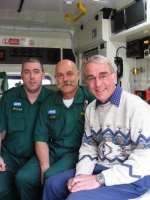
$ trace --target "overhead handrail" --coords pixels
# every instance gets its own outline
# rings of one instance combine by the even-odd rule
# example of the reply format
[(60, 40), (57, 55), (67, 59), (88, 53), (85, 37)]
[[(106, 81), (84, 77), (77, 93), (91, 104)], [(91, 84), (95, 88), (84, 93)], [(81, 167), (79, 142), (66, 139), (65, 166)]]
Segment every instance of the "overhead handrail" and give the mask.
[(66, 20), (72, 22), (76, 22), (78, 20), (87, 13), (87, 9), (86, 5), (81, 1), (83, 0), (79, 0), (76, 5), (77, 9), (79, 12), (77, 15), (75, 15), (71, 13), (65, 13), (64, 17), (65, 19)]

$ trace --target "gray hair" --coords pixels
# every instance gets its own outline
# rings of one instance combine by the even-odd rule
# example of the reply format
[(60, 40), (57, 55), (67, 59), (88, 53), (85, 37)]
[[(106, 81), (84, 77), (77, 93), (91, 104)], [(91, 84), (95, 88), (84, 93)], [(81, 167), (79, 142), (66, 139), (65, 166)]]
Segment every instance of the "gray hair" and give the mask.
[(106, 64), (109, 65), (110, 69), (112, 72), (116, 72), (117, 70), (117, 66), (116, 68), (115, 64), (112, 63), (107, 57), (100, 55), (95, 55), (90, 57), (89, 57), (87, 61), (85, 62), (84, 67), (85, 68), (87, 64), (92, 63), (102, 64)]

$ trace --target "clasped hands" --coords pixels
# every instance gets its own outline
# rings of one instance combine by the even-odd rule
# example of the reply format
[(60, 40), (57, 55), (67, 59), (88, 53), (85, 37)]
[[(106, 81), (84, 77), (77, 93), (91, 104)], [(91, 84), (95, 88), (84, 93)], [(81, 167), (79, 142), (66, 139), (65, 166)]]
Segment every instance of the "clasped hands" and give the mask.
[(83, 175), (78, 175), (70, 179), (69, 180), (67, 186), (68, 184), (68, 190), (71, 192), (77, 192), (82, 190), (86, 190), (95, 189), (101, 186), (99, 182), (96, 179), (96, 175), (87, 175), (83, 174), (85, 175), (81, 174)]

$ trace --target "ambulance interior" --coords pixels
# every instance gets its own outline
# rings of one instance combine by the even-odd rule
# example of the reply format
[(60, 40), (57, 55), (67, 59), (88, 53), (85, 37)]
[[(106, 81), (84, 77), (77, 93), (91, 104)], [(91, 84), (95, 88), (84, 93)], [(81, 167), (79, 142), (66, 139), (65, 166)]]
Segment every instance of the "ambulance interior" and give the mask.
[[(63, 58), (71, 59), (75, 61), (80, 70), (82, 70), (82, 65), (89, 56), (96, 54), (100, 54), (109, 57), (111, 61), (117, 65), (118, 73), (118, 83), (126, 90), (138, 95), (150, 104), (150, 0), (67, 0), (6, 0), (1, 2), (0, 11), (0, 95), (9, 88), (22, 84), (20, 76), (21, 60), (27, 57), (37, 57), (42, 60), (46, 74), (43, 84), (48, 86), (55, 85), (54, 71), (56, 63)], [(137, 199), (146, 200), (150, 199), (150, 194), (146, 193), (143, 197)], [(82, 75), (80, 83), (83, 83)]]

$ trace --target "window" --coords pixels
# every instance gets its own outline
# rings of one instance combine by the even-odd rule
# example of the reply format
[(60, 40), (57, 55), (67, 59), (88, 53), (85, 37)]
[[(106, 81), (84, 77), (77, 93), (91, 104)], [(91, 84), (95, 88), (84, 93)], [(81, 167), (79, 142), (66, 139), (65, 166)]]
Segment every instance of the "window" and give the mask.
[[(14, 87), (19, 86), (19, 85), (23, 84), (23, 81), (22, 81), (20, 73), (7, 73), (8, 85), (8, 89)], [(42, 85), (48, 86), (52, 84), (54, 84), (54, 80), (53, 77), (48, 74), (45, 74), (45, 77), (42, 82)]]
[(0, 61), (4, 61), (5, 59), (5, 51), (2, 49), (0, 49)]

